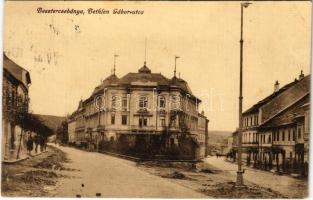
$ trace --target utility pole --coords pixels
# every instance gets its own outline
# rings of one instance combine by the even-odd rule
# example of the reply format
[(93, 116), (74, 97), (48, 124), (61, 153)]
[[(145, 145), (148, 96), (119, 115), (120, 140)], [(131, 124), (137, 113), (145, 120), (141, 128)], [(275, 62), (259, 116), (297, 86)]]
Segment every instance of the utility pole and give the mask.
[(251, 3), (245, 2), (247, 3), (241, 3), (241, 17), (240, 44), (240, 74), (239, 93), (239, 120), (238, 139), (238, 160), (237, 158), (238, 165), (237, 178), (236, 183), (236, 187), (242, 187), (244, 186), (243, 175), (244, 171), (242, 169), (242, 127), (243, 123), (242, 116), (242, 109), (243, 93), (242, 95), (243, 81), (243, 12), (244, 8), (247, 8)]

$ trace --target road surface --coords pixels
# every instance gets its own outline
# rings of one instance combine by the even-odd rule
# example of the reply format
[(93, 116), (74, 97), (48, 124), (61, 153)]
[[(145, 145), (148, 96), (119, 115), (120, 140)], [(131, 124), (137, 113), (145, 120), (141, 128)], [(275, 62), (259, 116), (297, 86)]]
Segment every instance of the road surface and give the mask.
[[(294, 198), (298, 197), (302, 198), (307, 196), (307, 180), (303, 180), (297, 179), (287, 176), (282, 176), (274, 174), (273, 173), (260, 170), (253, 169), (249, 167), (242, 167), (245, 169), (244, 178), (245, 180), (263, 187), (270, 188), (275, 191), (279, 192), (284, 195), (288, 197)], [(204, 161), (217, 168), (221, 170), (229, 171), (234, 177), (236, 176), (237, 166), (238, 165), (225, 161), (225, 157), (221, 157), (217, 158), (213, 156), (207, 157)]]
[[(63, 171), (61, 172), (68, 177), (60, 179), (56, 189), (52, 192), (55, 197), (76, 197), (76, 195), (80, 195), (82, 197), (96, 197), (96, 193), (100, 193), (102, 197), (148, 197), (171, 198), (205, 198), (204, 194), (199, 193), (165, 179), (150, 174), (137, 168), (136, 163), (126, 160), (94, 152), (88, 152), (68, 147), (57, 147), (65, 152), (70, 160), (70, 162), (65, 164), (65, 168), (77, 169), (81, 171)], [(67, 178), (69, 177), (75, 176), (75, 178)]]

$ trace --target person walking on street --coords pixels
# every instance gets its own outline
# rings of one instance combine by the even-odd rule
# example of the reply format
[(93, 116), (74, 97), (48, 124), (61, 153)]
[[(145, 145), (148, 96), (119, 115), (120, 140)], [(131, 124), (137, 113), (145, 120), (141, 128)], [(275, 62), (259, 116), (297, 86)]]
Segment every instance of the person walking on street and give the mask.
[(29, 155), (31, 155), (31, 151), (33, 150), (33, 140), (32, 136), (29, 136), (28, 140), (27, 141), (27, 145), (26, 143), (27, 147), (27, 150)]

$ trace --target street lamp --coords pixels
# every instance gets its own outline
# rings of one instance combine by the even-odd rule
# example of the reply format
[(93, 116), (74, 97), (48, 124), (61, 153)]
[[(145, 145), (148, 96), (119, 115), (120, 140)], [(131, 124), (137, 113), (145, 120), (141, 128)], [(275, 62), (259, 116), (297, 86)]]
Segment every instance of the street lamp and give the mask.
[(243, 98), (242, 91), (242, 87), (243, 67), (243, 12), (244, 8), (246, 8), (252, 3), (246, 2), (245, 3), (241, 3), (241, 23), (240, 42), (240, 78), (239, 97), (239, 120), (238, 139), (238, 160), (237, 158), (238, 165), (237, 178), (236, 183), (236, 187), (244, 187), (243, 176), (244, 171), (242, 169), (242, 127), (243, 123), (242, 118), (242, 102)]

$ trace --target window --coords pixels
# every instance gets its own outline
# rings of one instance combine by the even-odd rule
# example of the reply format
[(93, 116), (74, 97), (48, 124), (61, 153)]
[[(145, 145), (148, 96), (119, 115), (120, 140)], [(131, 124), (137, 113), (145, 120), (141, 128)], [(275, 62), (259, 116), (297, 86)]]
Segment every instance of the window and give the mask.
[(122, 115), (122, 125), (127, 125), (127, 115)]
[(165, 125), (165, 118), (160, 118), (160, 126), (164, 127)]
[(297, 140), (296, 139), (296, 131), (297, 130), (293, 129), (293, 141)]
[(250, 119), (250, 126), (254, 125), (252, 123), (252, 116)]
[(180, 107), (180, 97), (177, 95), (173, 95), (171, 98), (171, 109), (179, 109)]
[(268, 138), (268, 143), (271, 143), (271, 135), (269, 135)]
[(140, 117), (139, 120), (139, 125), (140, 127), (147, 126), (147, 118), (145, 117)]
[(288, 133), (288, 141), (292, 140), (291, 139), (291, 132), (289, 128)]
[(165, 104), (166, 106), (165, 101), (165, 97), (164, 96), (160, 96), (159, 101), (159, 107), (161, 108), (165, 108)]
[(285, 131), (283, 131), (282, 134), (282, 141), (285, 141)]
[(277, 132), (273, 131), (273, 141), (276, 141), (276, 133)]
[(127, 97), (123, 97), (122, 102), (122, 107), (123, 109), (127, 109)]
[(147, 118), (144, 118), (144, 126), (147, 126)]
[(148, 105), (148, 101), (146, 96), (141, 96), (139, 99), (139, 108), (142, 109), (146, 109)]
[(112, 96), (112, 102), (111, 103), (112, 109), (116, 109), (118, 104), (118, 100), (117, 96)]
[(301, 137), (301, 128), (298, 128), (298, 139), (302, 138)]
[(276, 132), (277, 136), (277, 141), (281, 140), (280, 139), (280, 135), (279, 131)]
[(115, 115), (111, 115), (111, 124), (115, 124)]

